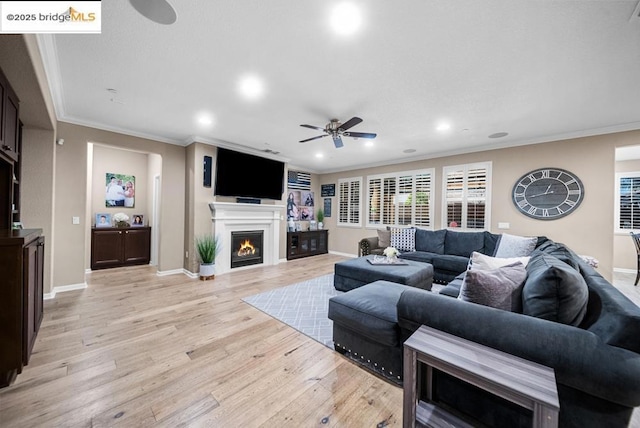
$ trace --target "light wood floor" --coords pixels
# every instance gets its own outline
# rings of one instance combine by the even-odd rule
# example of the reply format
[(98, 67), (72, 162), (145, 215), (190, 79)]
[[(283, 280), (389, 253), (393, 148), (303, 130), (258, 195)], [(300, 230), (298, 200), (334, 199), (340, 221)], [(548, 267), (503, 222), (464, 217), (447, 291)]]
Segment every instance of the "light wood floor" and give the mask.
[(307, 426), (370, 427), (402, 426), (402, 390), (366, 372), (335, 352), (241, 301), (242, 297), (333, 272), (333, 264), (344, 258), (332, 255), (323, 255), (262, 268), (248, 269), (219, 276), (211, 281), (192, 280), (183, 275), (157, 277), (154, 269), (146, 266), (97, 271), (87, 275), (88, 289), (58, 294), (55, 299), (45, 302), (44, 318), (30, 363), (12, 386), (0, 390), (0, 427), (142, 427), (146, 426), (169, 427), (298, 427)]
[[(243, 270), (216, 277), (213, 281), (192, 280), (182, 275), (157, 277), (153, 268), (147, 266), (97, 271), (86, 276), (89, 289), (58, 294), (55, 299), (45, 302), (44, 319), (30, 363), (12, 386), (0, 390), (0, 427), (178, 427), (300, 427), (305, 426), (364, 427), (402, 426), (402, 389), (366, 372), (335, 352), (241, 301), (243, 297), (332, 272), (334, 263), (344, 258), (332, 255), (322, 255), (272, 266)], [(638, 292), (638, 287), (629, 288), (627, 278), (617, 276), (614, 283), (622, 282), (623, 291)], [(631, 426), (639, 426), (637, 410)]]

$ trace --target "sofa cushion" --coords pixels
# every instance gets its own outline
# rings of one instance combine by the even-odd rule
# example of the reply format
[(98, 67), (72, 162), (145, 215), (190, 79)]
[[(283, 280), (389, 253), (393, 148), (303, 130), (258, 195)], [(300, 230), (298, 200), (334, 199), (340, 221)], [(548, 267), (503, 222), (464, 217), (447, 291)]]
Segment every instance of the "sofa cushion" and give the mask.
[(397, 325), (397, 316), (396, 305), (403, 291), (407, 289), (407, 286), (391, 282), (380, 280), (339, 295), (329, 299), (328, 317), (335, 323), (359, 333), (376, 342), (391, 346), (400, 346), (399, 337), (399, 329)]
[(538, 247), (533, 251), (532, 255), (539, 253), (544, 253), (553, 256), (566, 263), (575, 269), (579, 269), (578, 265), (577, 256), (568, 248), (561, 243), (557, 243), (553, 241), (547, 240)]
[(529, 256), (535, 248), (538, 241), (538, 237), (523, 237), (504, 233), (500, 238), (495, 253), (495, 257), (516, 257)]
[(391, 231), (387, 229), (379, 229), (377, 230), (378, 240), (378, 246), (384, 249), (385, 248), (391, 246)]
[(565, 263), (554, 257), (541, 252), (531, 259), (526, 268), (528, 276), (523, 289), (523, 314), (532, 316), (569, 325), (578, 326), (584, 317), (586, 311), (589, 293), (585, 280), (579, 272)]
[(434, 258), (440, 257), (440, 255), (432, 253), (421, 251), (415, 251), (413, 252), (405, 252), (400, 254), (399, 258), (425, 263), (432, 263)]
[(446, 255), (439, 255), (433, 258), (432, 263), (434, 269), (442, 271), (455, 272), (457, 276), (457, 274), (465, 272), (468, 266), (469, 261), (468, 257), (453, 255), (444, 254)]
[(448, 230), (444, 229), (434, 231), (417, 228), (415, 235), (415, 250), (439, 254), (444, 254), (445, 246), (445, 239), (447, 231)]
[(415, 238), (416, 228), (401, 228), (393, 227), (389, 229), (391, 233), (390, 246), (394, 247), (400, 251), (415, 251)]
[(464, 257), (469, 258), (472, 252), (475, 251), (481, 252), (484, 247), (484, 232), (462, 232), (447, 230), (445, 241), (445, 246), (444, 253), (447, 255), (463, 256)]
[(522, 308), (522, 287), (527, 275), (526, 267), (519, 261), (515, 261), (510, 264), (494, 267), (486, 268), (476, 263), (471, 264), (465, 275), (459, 294), (458, 299), (499, 309), (515, 312), (521, 312)]
[(492, 233), (488, 231), (484, 231), (484, 247), (481, 253), (488, 255), (493, 256), (497, 248), (497, 245), (501, 235)]

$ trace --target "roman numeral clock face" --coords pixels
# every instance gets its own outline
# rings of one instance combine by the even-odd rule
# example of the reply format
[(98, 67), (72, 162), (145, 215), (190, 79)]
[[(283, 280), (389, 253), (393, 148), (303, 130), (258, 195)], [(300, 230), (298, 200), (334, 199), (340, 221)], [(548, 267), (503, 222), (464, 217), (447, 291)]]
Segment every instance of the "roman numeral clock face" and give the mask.
[(547, 220), (554, 220), (568, 215), (578, 207), (584, 198), (584, 188), (579, 178), (566, 170), (555, 168), (542, 168), (530, 172), (521, 177), (514, 185), (512, 197), (516, 208), (525, 215), (534, 219)]

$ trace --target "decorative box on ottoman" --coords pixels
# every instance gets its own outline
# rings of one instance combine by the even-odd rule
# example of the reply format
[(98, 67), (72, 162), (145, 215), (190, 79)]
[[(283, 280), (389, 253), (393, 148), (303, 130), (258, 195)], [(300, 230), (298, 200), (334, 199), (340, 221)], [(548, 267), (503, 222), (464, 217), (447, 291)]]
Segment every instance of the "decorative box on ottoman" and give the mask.
[(376, 256), (370, 255), (340, 262), (335, 264), (334, 271), (334, 288), (340, 291), (348, 291), (379, 280), (384, 280), (427, 290), (431, 290), (433, 279), (433, 267), (430, 263), (417, 262), (409, 260), (404, 260), (402, 264), (395, 265), (391, 264), (374, 265), (369, 262)]

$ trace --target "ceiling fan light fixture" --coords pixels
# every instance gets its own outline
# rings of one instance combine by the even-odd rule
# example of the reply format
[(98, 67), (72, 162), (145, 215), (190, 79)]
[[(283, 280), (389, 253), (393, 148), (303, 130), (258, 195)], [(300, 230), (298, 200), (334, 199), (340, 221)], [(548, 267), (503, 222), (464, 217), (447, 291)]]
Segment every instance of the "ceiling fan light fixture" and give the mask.
[(159, 24), (166, 25), (172, 25), (177, 19), (177, 15), (173, 7), (165, 0), (129, 0), (131, 5), (142, 15), (148, 19)]

